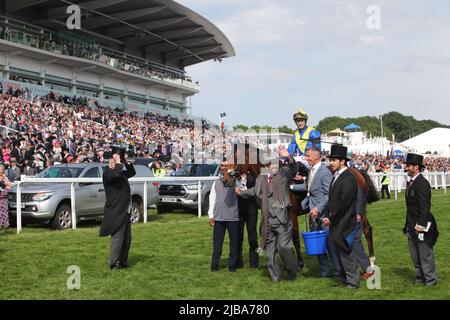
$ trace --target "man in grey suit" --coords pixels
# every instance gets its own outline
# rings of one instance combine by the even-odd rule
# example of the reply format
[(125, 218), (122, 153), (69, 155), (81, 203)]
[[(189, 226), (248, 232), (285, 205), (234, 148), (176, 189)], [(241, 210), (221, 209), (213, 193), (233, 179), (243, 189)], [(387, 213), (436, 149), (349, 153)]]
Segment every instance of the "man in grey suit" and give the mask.
[(295, 254), (293, 250), (292, 231), (292, 224), (289, 218), (289, 206), (291, 205), (289, 195), (289, 185), (296, 173), (297, 169), (297, 165), (286, 149), (280, 147), (279, 156), (288, 159), (288, 166), (279, 168), (279, 162), (278, 157), (263, 159), (266, 164), (265, 171), (258, 176), (255, 182), (255, 186), (246, 190), (236, 189), (236, 193), (243, 198), (254, 197), (261, 199), (262, 218), (261, 225), (261, 231), (260, 248), (265, 250), (268, 260), (268, 269), (273, 281), (277, 282), (282, 279), (281, 270), (277, 263), (277, 256), (280, 255), (288, 272), (288, 280), (293, 281), (296, 279), (296, 274), (299, 270), (298, 262)]
[[(322, 224), (322, 221), (327, 212), (328, 207), (328, 197), (329, 189), (333, 176), (329, 169), (321, 164), (321, 151), (315, 147), (307, 149), (306, 154), (306, 159), (310, 167), (309, 176), (307, 183), (291, 185), (291, 190), (297, 192), (308, 191), (307, 196), (301, 203), (303, 209), (309, 213), (311, 231), (327, 230), (329, 229)], [(327, 253), (318, 256), (321, 277), (329, 277), (329, 263)]]

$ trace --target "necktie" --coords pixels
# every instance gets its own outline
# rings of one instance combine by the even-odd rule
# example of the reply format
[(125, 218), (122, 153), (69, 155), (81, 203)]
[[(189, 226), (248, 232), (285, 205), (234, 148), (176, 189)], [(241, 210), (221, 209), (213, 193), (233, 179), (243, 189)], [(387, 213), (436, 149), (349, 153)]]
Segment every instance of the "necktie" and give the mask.
[(310, 190), (312, 183), (312, 182), (314, 178), (315, 172), (315, 168), (313, 168), (315, 167), (311, 168), (310, 176), (308, 180), (308, 191)]
[(268, 184), (270, 185), (273, 178), (274, 177), (270, 175), (268, 178)]
[(338, 171), (334, 174), (334, 179), (332, 185), (333, 186), (338, 178), (340, 174)]

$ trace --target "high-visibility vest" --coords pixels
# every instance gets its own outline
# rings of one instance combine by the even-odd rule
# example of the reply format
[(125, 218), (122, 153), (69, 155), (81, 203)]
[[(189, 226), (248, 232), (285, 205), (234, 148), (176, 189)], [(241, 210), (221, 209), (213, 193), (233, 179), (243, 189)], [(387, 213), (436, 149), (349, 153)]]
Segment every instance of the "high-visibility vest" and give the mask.
[(313, 130), (317, 130), (313, 127), (307, 127), (307, 128), (301, 137), (300, 134), (300, 130), (297, 130), (295, 133), (295, 138), (297, 145), (302, 153), (303, 154), (305, 153), (308, 140), (309, 140), (310, 134)]
[(383, 176), (381, 184), (384, 185), (389, 185), (390, 183), (390, 179), (388, 175), (387, 175), (387, 172), (384, 172), (384, 174), (386, 174), (385, 176)]

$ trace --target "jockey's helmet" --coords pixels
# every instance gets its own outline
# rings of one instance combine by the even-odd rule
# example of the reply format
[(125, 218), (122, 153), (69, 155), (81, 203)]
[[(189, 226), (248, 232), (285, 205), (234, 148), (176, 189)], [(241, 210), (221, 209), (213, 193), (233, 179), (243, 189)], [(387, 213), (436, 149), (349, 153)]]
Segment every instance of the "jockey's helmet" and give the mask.
[(296, 111), (293, 116), (293, 120), (295, 121), (298, 120), (303, 119), (307, 120), (308, 118), (308, 116), (306, 112), (302, 109), (301, 109), (297, 111)]

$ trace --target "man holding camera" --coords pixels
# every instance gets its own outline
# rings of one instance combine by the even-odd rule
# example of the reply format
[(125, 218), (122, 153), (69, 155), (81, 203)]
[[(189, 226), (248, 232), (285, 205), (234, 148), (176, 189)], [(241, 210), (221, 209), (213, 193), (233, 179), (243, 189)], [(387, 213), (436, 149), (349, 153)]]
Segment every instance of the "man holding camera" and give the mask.
[(103, 183), (106, 195), (106, 200), (104, 212), (104, 218), (100, 230), (100, 236), (107, 236), (111, 235), (110, 254), (110, 268), (114, 270), (128, 267), (128, 254), (131, 244), (131, 203), (132, 203), (130, 186), (128, 180), (136, 174), (133, 164), (125, 160), (125, 150), (120, 148), (114, 147), (112, 151), (113, 155), (109, 162), (109, 166), (103, 171)]

